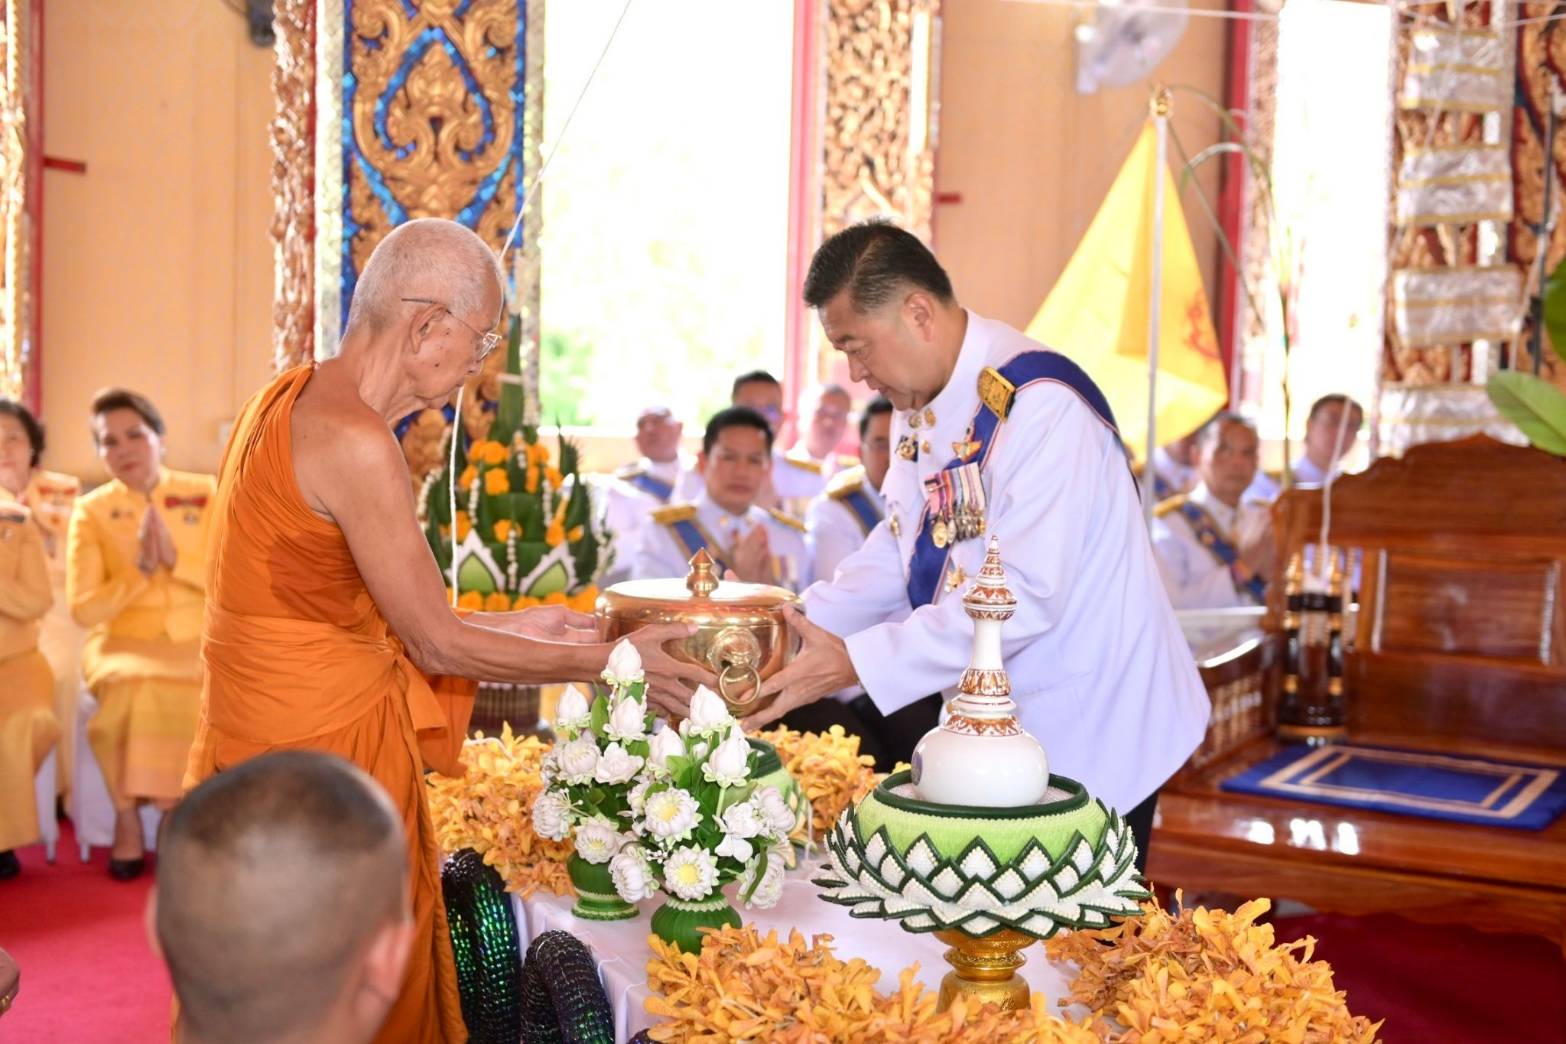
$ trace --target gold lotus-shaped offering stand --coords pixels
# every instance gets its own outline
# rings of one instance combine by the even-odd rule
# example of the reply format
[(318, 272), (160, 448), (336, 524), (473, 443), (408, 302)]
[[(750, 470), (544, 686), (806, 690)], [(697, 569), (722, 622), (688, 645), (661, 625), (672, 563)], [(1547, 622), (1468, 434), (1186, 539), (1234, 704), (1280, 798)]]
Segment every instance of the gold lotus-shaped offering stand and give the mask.
[[(827, 862), (816, 879), (824, 900), (849, 907), (852, 917), (892, 919), (910, 932), (932, 932), (950, 947), (945, 958), (954, 968), (943, 980), (938, 1002), (943, 1010), (960, 994), (973, 1004), (993, 1003), (1010, 1010), (1028, 1006), (1030, 990), (1016, 972), (1025, 962), (1022, 949), (1063, 929), (1106, 928), (1114, 918), (1136, 915), (1147, 894), (1135, 869), (1136, 847), (1125, 821), (1073, 780), (1052, 774), (1037, 802), (1007, 807), (935, 802), (922, 797), (915, 772), (905, 771), (887, 777), (859, 803), (845, 811), (826, 839)], [(963, 601), (976, 626), (975, 666), (965, 673), (957, 698), (947, 705), (947, 722), (973, 738), (964, 755), (979, 773), (988, 769), (986, 752), (1035, 764), (1015, 741), (1020, 732), (1004, 669), (993, 654), (998, 647), (997, 631), (1015, 603), (1006, 587), (998, 546), (992, 537), (978, 590)]]
[(774, 697), (759, 698), (761, 683), (791, 660), (796, 643), (784, 620), (783, 609), (799, 601), (793, 593), (781, 587), (721, 580), (707, 551), (701, 549), (691, 558), (688, 577), (618, 582), (600, 595), (595, 608), (601, 637), (610, 642), (645, 626), (674, 622), (696, 624), (696, 634), (667, 648), (675, 657), (711, 670), (717, 677), (717, 691), (736, 715), (751, 715), (771, 703)]

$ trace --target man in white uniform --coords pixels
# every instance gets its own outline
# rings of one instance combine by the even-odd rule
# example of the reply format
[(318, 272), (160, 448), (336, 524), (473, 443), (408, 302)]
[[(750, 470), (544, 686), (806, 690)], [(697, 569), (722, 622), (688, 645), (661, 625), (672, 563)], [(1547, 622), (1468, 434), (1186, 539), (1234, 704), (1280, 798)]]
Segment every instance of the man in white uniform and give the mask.
[[(802, 451), (798, 453), (783, 450), (775, 441), (772, 454), (773, 468), (758, 501), (764, 507), (776, 507), (796, 515), (802, 514), (809, 502), (824, 490), (828, 473), (821, 462)], [(731, 390), (731, 405), (749, 407), (761, 414), (771, 426), (775, 437), (781, 430), (785, 414), (783, 406), (783, 388), (776, 378), (763, 369), (737, 376)], [(843, 395), (842, 418), (846, 422), (848, 404), (846, 391)], [(840, 438), (842, 428), (840, 423), (836, 432)]]
[(847, 356), (851, 376), (890, 398), (896, 409), (891, 432), (894, 454), (883, 488), (888, 517), (827, 581), (805, 592), (805, 612), (788, 614), (805, 641), (797, 658), (762, 687), (782, 696), (756, 724), (855, 683), (887, 714), (935, 690), (953, 691), (971, 657), (973, 630), (960, 598), (983, 561), (987, 535), (998, 535), (1010, 586), (1021, 604), (1003, 632), (1003, 652), (1022, 723), (1045, 745), (1054, 771), (1083, 782), (1089, 792), (1125, 813), (1144, 858), (1158, 787), (1184, 763), (1203, 737), (1210, 704), (1157, 573), (1136, 488), (1106, 402), (1079, 367), (1006, 325), (977, 316), (958, 304), (945, 271), (918, 238), (893, 226), (875, 223), (850, 227), (828, 239), (814, 257), (803, 293), (833, 346)]
[(613, 535), (616, 560), (604, 581), (606, 585), (630, 576), (631, 563), (653, 511), (674, 502), (693, 500), (701, 487), (695, 459), (681, 453), (679, 448), (684, 426), (666, 406), (652, 406), (643, 410), (637, 418), (635, 441), (640, 456), (638, 460), (619, 469), (610, 478), (597, 481), (597, 491), (600, 495), (605, 528)]
[(731, 571), (744, 581), (781, 585), (797, 592), (809, 584), (812, 575), (804, 538), (804, 523), (782, 513), (755, 505), (771, 468), (772, 432), (762, 415), (746, 407), (731, 407), (716, 414), (707, 425), (698, 464), (705, 486), (693, 503), (671, 505), (654, 511), (633, 560), (632, 578), (685, 577), (689, 560), (698, 550), (705, 549), (716, 561), (721, 575)]
[(1157, 505), (1152, 531), (1153, 544), (1170, 601), (1178, 609), (1212, 609), (1262, 605), (1275, 554), (1266, 504), (1244, 498), (1257, 470), (1259, 437), (1250, 423), (1235, 413), (1221, 413), (1200, 430), (1198, 442), (1198, 484), (1190, 494), (1172, 497)]
[[(1321, 486), (1326, 483), (1328, 475), (1338, 473), (1342, 457), (1354, 450), (1360, 437), (1364, 418), (1363, 409), (1350, 397), (1340, 394), (1327, 394), (1314, 402), (1308, 415), (1303, 452), (1293, 463), (1291, 468), (1293, 484), (1297, 486)], [(1280, 483), (1265, 473), (1259, 471), (1246, 493), (1247, 499), (1275, 500), (1281, 490)]]
[(811, 502), (805, 515), (807, 542), (816, 576), (829, 580), (840, 561), (862, 546), (869, 534), (886, 515), (880, 488), (890, 464), (891, 451), (890, 434), (893, 406), (884, 396), (877, 396), (866, 406), (859, 423), (861, 465), (847, 468), (834, 475), (826, 490)]
[(1154, 496), (1158, 501), (1188, 491), (1196, 484), (1196, 431), (1163, 446), (1156, 447), (1152, 456), (1152, 465), (1154, 473)]

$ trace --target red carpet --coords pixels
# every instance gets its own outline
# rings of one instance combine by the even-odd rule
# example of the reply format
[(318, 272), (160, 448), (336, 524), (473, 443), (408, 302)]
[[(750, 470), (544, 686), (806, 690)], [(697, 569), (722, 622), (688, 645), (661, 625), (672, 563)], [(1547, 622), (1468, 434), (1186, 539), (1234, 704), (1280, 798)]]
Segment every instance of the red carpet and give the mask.
[(1346, 991), (1350, 1010), (1373, 1019), (1386, 1019), (1381, 1036), (1385, 1044), (1521, 1044), (1561, 1044), (1566, 1041), (1566, 962), (1559, 947), (1541, 936), (1487, 933), (1461, 926), (1420, 924), (1390, 915), (1355, 917), (1321, 914), (1276, 918), (1273, 922), (1279, 941), (1290, 941), (1309, 935), (1317, 939), (1315, 955), (1333, 965), (1336, 988)]
[(21, 967), (21, 989), (11, 1010), (0, 1019), (0, 1041), (30, 1044), (108, 1044), (112, 1042), (168, 1042), (171, 990), (164, 968), (151, 949), (144, 930), (144, 906), (153, 881), (151, 858), (147, 875), (129, 884), (112, 881), (107, 874), (108, 849), (95, 848), (90, 863), (81, 864), (71, 826), (63, 822), (56, 865), (47, 865), (41, 845), (19, 851), (24, 870), (18, 878), (0, 884), (0, 947), (8, 951)]

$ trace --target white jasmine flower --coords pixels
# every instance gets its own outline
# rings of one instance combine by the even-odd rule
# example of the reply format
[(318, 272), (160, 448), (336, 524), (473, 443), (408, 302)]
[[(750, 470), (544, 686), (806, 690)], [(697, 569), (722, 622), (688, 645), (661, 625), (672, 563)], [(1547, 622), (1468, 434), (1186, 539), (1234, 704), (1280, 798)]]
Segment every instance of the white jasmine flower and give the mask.
[(609, 821), (600, 817), (581, 824), (577, 827), (575, 835), (576, 851), (581, 858), (590, 863), (601, 864), (609, 861), (620, 848), (624, 839)]
[(718, 871), (712, 856), (704, 850), (690, 846), (682, 846), (671, 853), (664, 866), (664, 878), (667, 889), (680, 899), (691, 901), (707, 898), (717, 883)]
[(744, 782), (749, 776), (748, 762), (750, 754), (750, 747), (743, 734), (736, 725), (710, 755), (703, 766), (703, 775), (706, 780), (725, 786), (736, 786)]
[(622, 688), (643, 681), (645, 676), (640, 656), (634, 645), (627, 638), (622, 640), (613, 648), (601, 676), (605, 682), (613, 687)]
[(555, 727), (563, 733), (571, 734), (587, 725), (590, 720), (590, 706), (586, 698), (576, 686), (569, 684), (559, 699), (555, 716)]
[(723, 731), (731, 725), (734, 720), (723, 700), (710, 689), (700, 684), (692, 697), (689, 716), (681, 725), (681, 733), (687, 735)]
[(611, 785), (625, 783), (635, 776), (642, 766), (644, 759), (639, 756), (631, 755), (620, 743), (616, 742), (609, 745), (602, 753), (595, 767), (593, 777), (597, 782)]
[(643, 849), (633, 844), (625, 847), (610, 860), (609, 871), (617, 893), (626, 901), (634, 903), (656, 895), (658, 887)]
[(565, 798), (556, 791), (546, 789), (535, 798), (532, 812), (533, 830), (543, 839), (556, 841), (565, 839), (570, 831), (570, 808)]
[[(743, 900), (746, 907), (766, 909), (775, 906), (781, 898), (785, 874), (784, 858), (778, 849), (771, 848), (750, 863), (740, 878), (737, 895), (750, 897)], [(759, 872), (760, 880), (751, 894), (751, 888)]]
[(645, 720), (645, 708), (641, 702), (632, 698), (623, 698), (614, 706), (604, 730), (609, 737), (623, 741), (637, 740), (646, 737)]
[(657, 770), (667, 772), (667, 762), (670, 757), (683, 756), (686, 752), (685, 745), (676, 731), (670, 728), (664, 728), (655, 733), (649, 741), (648, 765)]
[(681, 840), (689, 836), (700, 816), (699, 806), (690, 793), (682, 789), (672, 788), (657, 792), (646, 798), (644, 805), (645, 830), (659, 841)]
[(561, 747), (557, 747), (560, 777), (573, 786), (584, 784), (592, 780), (600, 755), (596, 740), (590, 735), (582, 735)]
[(748, 802), (755, 807), (759, 819), (765, 823), (767, 830), (774, 838), (781, 839), (788, 837), (793, 831), (797, 823), (796, 812), (789, 808), (778, 788), (768, 785), (756, 787)]

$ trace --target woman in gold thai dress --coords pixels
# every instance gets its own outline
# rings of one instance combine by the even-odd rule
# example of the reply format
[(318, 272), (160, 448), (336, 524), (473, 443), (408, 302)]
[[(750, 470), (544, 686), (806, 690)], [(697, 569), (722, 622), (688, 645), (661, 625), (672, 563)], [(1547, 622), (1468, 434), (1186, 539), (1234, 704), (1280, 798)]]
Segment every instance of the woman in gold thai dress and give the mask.
[(136, 393), (114, 388), (99, 394), (92, 405), (92, 425), (97, 452), (113, 479), (77, 500), (69, 527), (67, 590), (72, 616), (89, 631), (82, 653), (82, 674), (98, 705), (86, 732), (116, 811), (115, 837), (109, 867), (111, 877), (127, 881), (142, 873), (145, 858), (137, 806), (148, 801), (166, 810), (178, 800), (186, 761), (198, 720), (202, 673), (198, 644), (203, 619), (209, 506), (216, 486), (213, 476), (176, 472), (163, 466), (165, 425), (153, 404)]
[(48, 663), (38, 649), (38, 622), (53, 603), (41, 529), (33, 522), (29, 509), (18, 500), (43, 450), (43, 431), (24, 406), (0, 398), (0, 880), (15, 877), (21, 868), (14, 849), (40, 840), (34, 782), (37, 771), (61, 734), (53, 709), (53, 676)]

